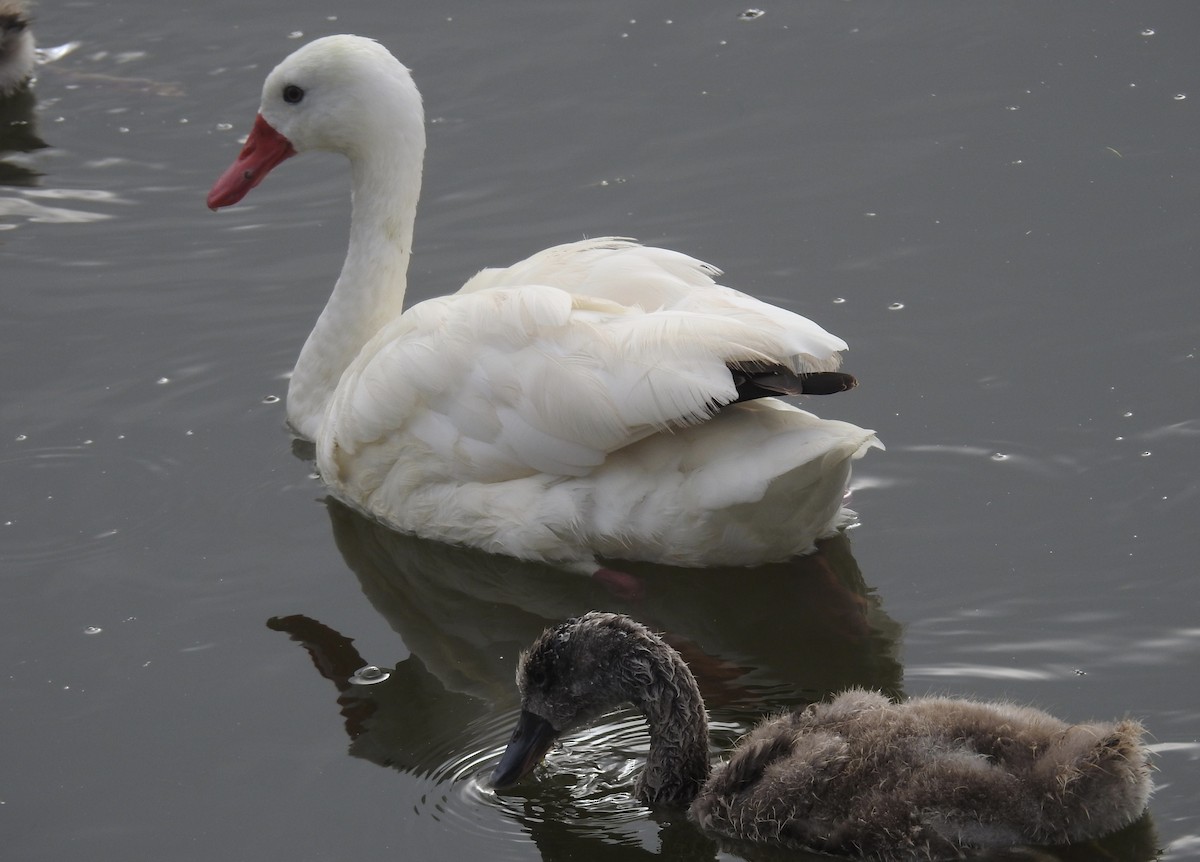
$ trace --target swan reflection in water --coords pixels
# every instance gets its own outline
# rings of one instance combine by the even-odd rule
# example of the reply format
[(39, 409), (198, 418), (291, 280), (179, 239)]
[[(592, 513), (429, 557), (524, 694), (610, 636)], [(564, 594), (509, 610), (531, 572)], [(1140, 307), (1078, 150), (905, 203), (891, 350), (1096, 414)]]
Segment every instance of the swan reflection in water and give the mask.
[[(696, 677), (709, 711), (713, 749), (727, 749), (765, 713), (803, 706), (855, 685), (900, 698), (903, 670), (896, 656), (901, 632), (862, 577), (844, 533), (821, 543), (813, 555), (757, 569), (684, 570), (622, 562), (620, 568), (638, 578), (643, 588), (637, 597), (615, 597), (594, 579), (565, 575), (559, 570), (398, 534), (331, 499), (327, 503), (336, 543), (372, 605), (400, 636), (411, 655), (391, 667), (375, 658), (391, 676), (378, 684), (357, 685), (352, 676), (370, 662), (358, 653), (352, 638), (302, 614), (274, 617), (267, 624), (303, 645), (320, 674), (334, 685), (353, 756), (440, 782), (484, 782), (505, 743), (520, 706), (512, 681), (517, 657), (546, 627), (588, 610), (603, 608), (638, 616), (682, 653)], [(544, 859), (565, 858), (619, 840), (621, 859), (664, 855), (674, 859), (714, 859), (718, 847), (752, 859), (785, 858), (776, 850), (710, 839), (687, 821), (684, 810), (645, 809), (631, 798), (635, 767), (644, 760), (648, 739), (641, 717), (627, 710), (608, 717), (545, 767), (562, 773), (502, 797), (475, 795), (471, 804), (499, 804), (537, 844)], [(1145, 860), (1155, 856), (1155, 836), (1149, 817), (1097, 842), (1059, 849), (1028, 849), (971, 858), (1070, 860), (1096, 859)], [(649, 820), (658, 823), (658, 853), (638, 848), (629, 824)], [(788, 851), (787, 859), (829, 859)]]

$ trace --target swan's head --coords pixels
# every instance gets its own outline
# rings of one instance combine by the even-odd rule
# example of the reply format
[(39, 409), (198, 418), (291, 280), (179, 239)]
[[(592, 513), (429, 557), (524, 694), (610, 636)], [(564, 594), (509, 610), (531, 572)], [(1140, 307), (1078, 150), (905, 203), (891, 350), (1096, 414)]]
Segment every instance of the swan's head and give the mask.
[(651, 668), (657, 665), (656, 657), (673, 650), (642, 624), (620, 614), (592, 612), (546, 630), (519, 659), (516, 677), (522, 708), (515, 731), (492, 777), (493, 786), (506, 788), (530, 773), (560, 734), (598, 717), (623, 703), (638, 699), (642, 691), (652, 683)]
[(348, 34), (315, 39), (288, 56), (269, 74), (264, 85), (258, 116), (241, 153), (210, 190), (207, 203), (212, 210), (237, 203), (278, 164), (295, 154), (312, 150), (342, 153), (356, 163), (387, 152), (398, 158), (420, 159), (424, 146), (424, 121), (420, 96), (409, 72), (387, 49), (373, 40)]

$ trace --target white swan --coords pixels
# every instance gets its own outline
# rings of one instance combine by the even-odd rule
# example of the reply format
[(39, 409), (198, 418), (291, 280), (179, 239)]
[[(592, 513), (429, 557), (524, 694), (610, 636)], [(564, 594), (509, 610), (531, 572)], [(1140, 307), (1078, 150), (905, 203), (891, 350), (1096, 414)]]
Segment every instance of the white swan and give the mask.
[(684, 255), (612, 237), (552, 247), (508, 268), (482, 270), (456, 293), (402, 309), (425, 144), (422, 101), (407, 69), (374, 40), (344, 35), (317, 39), (286, 58), (267, 78), (257, 119), (242, 152), (209, 193), (210, 209), (235, 204), (282, 160), (307, 149), (344, 153), (352, 164), (353, 208), (348, 254), (332, 294), (299, 356), (288, 390), (287, 417), (298, 434), (315, 441), (318, 472), (339, 498), (400, 530), (522, 558), (592, 566), (597, 556), (692, 566), (757, 564), (803, 553), (846, 521), (842, 503), (852, 461), (878, 442), (871, 431), (814, 416), (765, 394), (839, 391), (854, 385), (853, 377), (836, 372), (845, 343), (807, 319), (713, 283), (719, 270)]

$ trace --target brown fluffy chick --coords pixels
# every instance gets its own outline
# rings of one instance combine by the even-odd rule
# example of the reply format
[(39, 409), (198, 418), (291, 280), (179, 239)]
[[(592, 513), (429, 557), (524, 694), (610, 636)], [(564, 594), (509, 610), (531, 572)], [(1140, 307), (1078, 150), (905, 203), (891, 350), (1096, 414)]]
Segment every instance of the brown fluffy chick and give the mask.
[(724, 765), (710, 775), (706, 713), (695, 679), (677, 652), (644, 626), (623, 615), (592, 612), (545, 631), (519, 661), (517, 675), (523, 705), (517, 727), (492, 780), (495, 787), (507, 787), (529, 773), (559, 735), (624, 703), (634, 704), (649, 721), (652, 744), (635, 792), (647, 804), (689, 804), (691, 817), (707, 831), (730, 838), (890, 860), (959, 858), (961, 848), (1064, 843), (1094, 838), (1126, 826), (1143, 814), (1152, 787), (1142, 725), (1132, 720), (1071, 725), (1035, 708), (930, 696), (895, 704), (879, 693), (855, 689), (799, 712), (766, 719), (740, 742)]

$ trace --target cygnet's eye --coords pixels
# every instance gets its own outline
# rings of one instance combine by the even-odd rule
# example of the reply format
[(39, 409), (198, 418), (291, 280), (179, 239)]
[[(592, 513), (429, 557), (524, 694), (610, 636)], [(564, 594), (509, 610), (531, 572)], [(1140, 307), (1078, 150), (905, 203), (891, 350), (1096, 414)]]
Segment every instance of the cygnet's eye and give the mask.
[(282, 94), (284, 101), (290, 104), (295, 104), (300, 102), (303, 98), (305, 94), (302, 88), (293, 84), (288, 84), (283, 89)]

